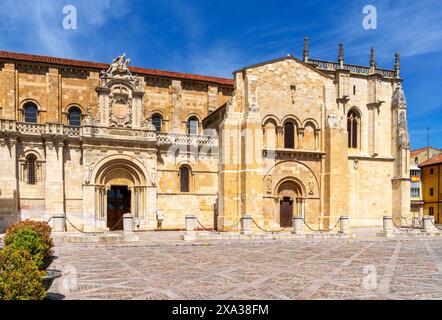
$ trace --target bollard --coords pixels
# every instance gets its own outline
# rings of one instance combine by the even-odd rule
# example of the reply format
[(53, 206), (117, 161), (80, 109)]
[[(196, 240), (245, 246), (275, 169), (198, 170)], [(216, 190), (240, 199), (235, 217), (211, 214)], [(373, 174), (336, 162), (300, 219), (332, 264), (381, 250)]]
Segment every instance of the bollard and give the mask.
[(300, 215), (296, 216), (294, 216), (292, 220), (293, 222), (293, 226), (292, 233), (295, 234), (302, 234), (304, 233), (303, 226), (303, 217)]
[(377, 233), (377, 236), (386, 237), (393, 237), (394, 235), (393, 223), (392, 216), (384, 216), (383, 219), (383, 229), (382, 231)]
[(349, 230), (349, 220), (348, 216), (340, 216), (339, 223), (340, 221), (340, 233), (347, 234)]
[(128, 213), (127, 213), (123, 215), (123, 231), (126, 232), (133, 232), (133, 218), (132, 214)]
[(435, 229), (434, 222), (434, 217), (432, 216), (424, 216), (423, 219), (423, 223), (424, 231), (427, 232), (434, 232), (436, 228)]
[(241, 234), (246, 235), (251, 234), (251, 229), (252, 217), (249, 215), (244, 215), (241, 219), (242, 224), (241, 225)]
[(53, 231), (56, 232), (66, 232), (66, 219), (65, 215), (56, 215), (58, 216), (53, 216)]
[(185, 219), (186, 233), (191, 233), (195, 231), (196, 219), (195, 215), (189, 214), (187, 215), (186, 215)]
[(184, 236), (184, 240), (187, 241), (192, 241), (196, 240), (196, 231), (195, 233), (196, 218), (195, 216), (191, 214), (187, 214), (185, 218), (185, 227), (186, 231)]
[(392, 232), (393, 230), (393, 225), (392, 216), (384, 216), (383, 219), (383, 228), (384, 232)]

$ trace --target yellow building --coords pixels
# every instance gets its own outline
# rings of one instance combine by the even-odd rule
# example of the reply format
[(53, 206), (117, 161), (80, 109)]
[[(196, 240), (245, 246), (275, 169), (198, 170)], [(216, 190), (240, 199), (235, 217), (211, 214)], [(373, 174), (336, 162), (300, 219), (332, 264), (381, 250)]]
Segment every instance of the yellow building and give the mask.
[(426, 161), (419, 165), (422, 170), (423, 191), (424, 209), (424, 215), (429, 215), (434, 217), (436, 223), (440, 223), (442, 216), (442, 154), (439, 154), (434, 157)]
[(24, 219), (46, 220), (60, 215), (83, 231), (121, 230), (123, 214), (132, 213), (136, 230), (154, 230), (160, 225), (165, 229), (184, 229), (186, 214), (193, 213), (204, 226), (222, 231), (236, 230), (243, 216), (249, 215), (263, 228), (274, 230), (291, 226), (293, 215), (300, 215), (315, 228), (333, 226), (342, 214), (348, 216), (352, 227), (381, 225), (383, 216), (394, 216), (398, 221), (410, 213), (410, 161), (406, 98), (401, 85), (399, 55), (395, 55), (394, 70), (378, 69), (372, 48), (368, 67), (344, 63), (344, 47), (339, 45), (337, 62), (311, 59), (306, 38), (303, 59), (288, 56), (242, 68), (233, 73), (233, 79), (228, 79), (148, 69), (128, 66), (130, 61), (123, 55), (106, 64), (0, 51), (0, 210), (0, 231), (9, 224)]

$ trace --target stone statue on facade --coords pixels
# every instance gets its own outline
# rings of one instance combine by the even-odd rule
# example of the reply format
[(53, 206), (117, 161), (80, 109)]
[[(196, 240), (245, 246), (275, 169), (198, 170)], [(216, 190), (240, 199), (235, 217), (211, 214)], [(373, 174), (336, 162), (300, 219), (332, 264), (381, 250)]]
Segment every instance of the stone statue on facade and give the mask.
[(128, 67), (131, 61), (130, 59), (126, 59), (126, 55), (124, 52), (124, 54), (114, 59), (107, 70), (101, 72), (102, 76), (105, 76), (111, 78), (115, 76), (116, 75), (126, 75), (131, 76), (131, 73)]

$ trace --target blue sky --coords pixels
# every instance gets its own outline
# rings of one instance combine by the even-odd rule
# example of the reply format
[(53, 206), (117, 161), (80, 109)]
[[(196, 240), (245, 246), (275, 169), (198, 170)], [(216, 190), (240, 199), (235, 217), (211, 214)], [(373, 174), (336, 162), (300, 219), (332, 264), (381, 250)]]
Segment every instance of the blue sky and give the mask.
[[(2, 0), (2, 9), (0, 13), (0, 49), (104, 62), (110, 62), (115, 56), (125, 52), (137, 66), (217, 76), (231, 77), (231, 72), (240, 67), (290, 54), (301, 58), (304, 35), (310, 36), (310, 54), (312, 58), (336, 60), (338, 43), (343, 41), (345, 49), (345, 62), (368, 65), (370, 47), (375, 47), (378, 66), (393, 69), (395, 49), (399, 50), (401, 57), (401, 76), (405, 79), (404, 84), (409, 110), (408, 116), (412, 149), (426, 146), (426, 127), (430, 126), (430, 144), (442, 148), (442, 16), (442, 4), (441, 0), (401, 1), (347, 1), (343, 0), (327, 1), (254, 1), (166, 0), (162, 1), (120, 0)], [(378, 13), (376, 30), (365, 30), (362, 26), (363, 15), (362, 8), (366, 5), (374, 5)], [(62, 23), (64, 16), (63, 7), (70, 4), (77, 8), (78, 30), (65, 30)]]

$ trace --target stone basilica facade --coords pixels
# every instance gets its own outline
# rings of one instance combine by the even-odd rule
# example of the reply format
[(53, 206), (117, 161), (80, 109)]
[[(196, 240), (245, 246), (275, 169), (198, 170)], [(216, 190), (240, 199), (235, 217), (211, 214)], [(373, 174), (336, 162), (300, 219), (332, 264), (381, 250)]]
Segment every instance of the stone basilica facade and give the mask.
[(137, 230), (183, 229), (186, 214), (193, 213), (205, 227), (225, 231), (236, 231), (243, 215), (251, 215), (257, 224), (271, 231), (291, 226), (293, 215), (302, 215), (310, 225), (328, 229), (342, 214), (350, 217), (350, 226), (379, 226), (383, 216), (406, 217), (410, 213), (409, 165), (409, 143), (405, 100), (399, 75), (399, 55), (396, 54), (394, 71), (377, 68), (373, 48), (368, 67), (345, 64), (343, 46), (339, 46), (338, 62), (310, 59), (307, 38), (302, 61), (290, 56), (243, 68), (234, 72), (234, 80), (131, 67), (125, 55), (116, 58), (110, 65), (104, 64), (0, 51), (0, 221), (0, 231), (9, 224), (22, 219), (48, 220), (54, 216), (66, 215), (68, 230), (97, 231), (122, 229), (121, 216), (131, 212)]

